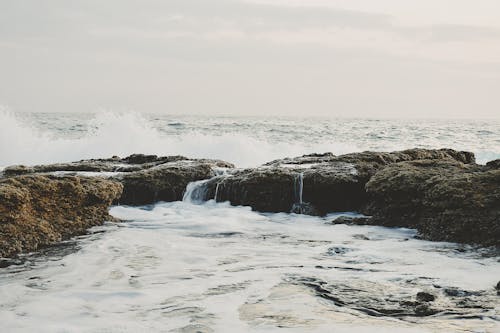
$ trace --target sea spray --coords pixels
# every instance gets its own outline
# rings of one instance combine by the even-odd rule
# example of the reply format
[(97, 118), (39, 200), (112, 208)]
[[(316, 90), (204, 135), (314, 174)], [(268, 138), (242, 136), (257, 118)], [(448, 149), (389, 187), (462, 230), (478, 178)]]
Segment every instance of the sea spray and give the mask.
[(102, 112), (92, 114), (70, 113), (13, 113), (4, 108), (0, 112), (0, 166), (19, 164), (29, 165), (71, 161), (93, 158), (108, 158), (114, 155), (124, 157), (133, 153), (164, 155), (180, 155), (196, 158), (215, 158), (234, 163), (238, 167), (254, 167), (275, 159), (298, 156), (311, 153), (331, 152), (336, 155), (364, 150), (381, 151), (393, 151), (412, 147), (427, 148), (437, 148), (446, 147), (474, 152), (480, 164), (500, 157), (500, 122), (496, 121), (442, 121), (386, 120), (382, 122), (365, 119), (338, 119), (239, 117), (151, 115), (147, 114)]
[[(89, 115), (90, 119), (62, 114), (46, 114), (45, 118), (38, 114), (36, 119), (26, 120), (30, 114), (20, 115), (0, 109), (0, 166), (19, 164), (31, 165), (73, 161), (94, 158), (108, 158), (115, 155), (124, 157), (134, 153), (154, 154), (163, 156), (172, 155), (181, 155), (194, 158), (211, 158), (224, 160), (233, 163), (239, 167), (254, 167), (274, 159), (316, 152), (332, 151), (336, 153), (345, 153), (359, 150), (358, 147), (329, 140), (316, 140), (320, 143), (280, 141), (271, 138), (265, 133), (257, 136), (254, 132), (242, 133), (236, 123), (233, 129), (219, 130), (216, 123), (209, 129), (197, 122), (179, 130), (177, 125), (173, 131), (169, 123), (159, 125), (158, 117), (136, 113), (112, 113), (108, 112)], [(272, 128), (267, 130), (272, 134)]]

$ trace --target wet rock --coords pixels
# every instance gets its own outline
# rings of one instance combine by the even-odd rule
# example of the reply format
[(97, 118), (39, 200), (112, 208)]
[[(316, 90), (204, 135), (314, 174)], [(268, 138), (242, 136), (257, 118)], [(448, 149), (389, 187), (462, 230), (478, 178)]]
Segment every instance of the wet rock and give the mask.
[(43, 175), (25, 175), (0, 180), (0, 257), (10, 257), (22, 252), (32, 251), (79, 234), (84, 234), (88, 228), (101, 224), (109, 217), (108, 210), (110, 203), (121, 195), (123, 186), (119, 182), (97, 178), (73, 177), (74, 176), (58, 177)]
[(258, 168), (256, 169), (250, 169), (240, 170), (222, 179), (218, 184), (217, 201), (230, 201), (232, 205), (241, 205), (250, 206), (255, 210), (266, 212), (289, 212), (296, 201), (295, 187), (295, 181), (297, 174), (293, 170), (276, 168)]
[(114, 178), (122, 183), (124, 187), (123, 194), (117, 203), (126, 204), (138, 205), (154, 203), (158, 201), (173, 201), (182, 200), (187, 185), (191, 182), (210, 178), (216, 175), (214, 169), (216, 167), (224, 167), (233, 166), (221, 161), (203, 160), (182, 160), (180, 161), (163, 163), (159, 165), (146, 169), (117, 176)]
[(345, 247), (332, 247), (327, 250), (327, 254), (331, 256), (342, 255), (347, 253), (353, 251), (352, 249)]
[(390, 164), (375, 174), (366, 185), (368, 200), (367, 206), (363, 209), (363, 213), (373, 215), (373, 223), (388, 226), (396, 226), (416, 228), (424, 239), (434, 240), (482, 244), (487, 246), (500, 244), (500, 169), (492, 169), (486, 166), (467, 164), (452, 160), (420, 160)]
[(338, 224), (357, 225), (370, 225), (371, 223), (371, 217), (367, 216), (340, 216), (336, 218), (330, 223), (334, 224)]
[(370, 240), (370, 238), (365, 235), (361, 234), (356, 234), (352, 236), (354, 239), (363, 240)]
[(116, 202), (123, 204), (140, 205), (154, 203), (158, 201), (170, 201), (181, 200), (187, 184), (190, 182), (213, 177), (215, 174), (213, 169), (218, 167), (223, 168), (234, 168), (232, 164), (223, 161), (204, 159), (191, 159), (181, 156), (169, 156), (159, 157), (155, 155), (134, 154), (124, 158), (115, 157), (108, 159), (92, 159), (75, 162), (32, 166), (8, 166), (4, 171), (5, 176), (10, 177), (22, 174), (45, 174), (50, 173), (78, 175), (84, 173), (92, 172), (91, 176), (101, 176), (119, 181), (124, 185), (123, 195)]
[(486, 163), (486, 165), (488, 168), (495, 169), (500, 169), (500, 159), (497, 159)]
[[(301, 188), (302, 203), (307, 203), (313, 212), (323, 215), (329, 212), (340, 211), (357, 211), (365, 205), (367, 200), (365, 185), (372, 176), (379, 170), (392, 163), (422, 159), (449, 160), (462, 163), (474, 163), (474, 154), (466, 152), (460, 152), (449, 149), (432, 150), (420, 149), (412, 149), (393, 153), (365, 152), (336, 156), (330, 153), (324, 154), (314, 154), (293, 158), (287, 158), (270, 162), (258, 168), (241, 170), (220, 181), (217, 201), (229, 201), (235, 205), (247, 205), (258, 211), (273, 212), (289, 212), (299, 202), (299, 188)], [(297, 187), (299, 179), (303, 185)]]
[(301, 214), (315, 216), (321, 215), (319, 213), (314, 206), (309, 203), (303, 203), (294, 203), (292, 206), (291, 213)]
[(430, 302), (434, 301), (436, 297), (433, 294), (425, 292), (418, 292), (416, 296), (417, 301), (422, 302)]
[(421, 317), (425, 316), (429, 316), (437, 313), (437, 311), (433, 309), (427, 304), (420, 304), (415, 307), (415, 315)]
[(177, 161), (188, 160), (188, 158), (181, 156), (174, 156), (158, 157), (155, 155), (134, 154), (122, 159), (116, 156), (106, 159), (91, 159), (72, 162), (30, 166), (18, 165), (10, 166), (4, 169), (5, 176), (12, 176), (26, 174), (60, 172), (131, 172), (146, 169), (160, 164)]

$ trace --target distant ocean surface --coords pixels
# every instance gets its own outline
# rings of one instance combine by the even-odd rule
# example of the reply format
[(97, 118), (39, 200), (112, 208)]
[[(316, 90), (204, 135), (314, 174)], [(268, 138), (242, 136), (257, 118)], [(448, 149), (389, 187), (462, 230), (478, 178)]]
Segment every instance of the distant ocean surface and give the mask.
[(255, 166), (274, 159), (312, 153), (330, 152), (338, 154), (367, 150), (390, 151), (416, 147), (429, 148), (450, 148), (475, 152), (478, 163), (500, 158), (500, 120), (408, 120), (324, 118), (196, 116), (162, 115), (131, 113), (100, 113), (92, 114), (70, 113), (11, 113), (0, 110), (0, 167), (15, 164), (34, 164), (71, 161), (89, 158), (102, 158), (117, 155), (123, 157), (132, 153), (142, 153), (162, 155), (180, 155), (199, 158), (218, 158), (234, 163), (239, 167)]

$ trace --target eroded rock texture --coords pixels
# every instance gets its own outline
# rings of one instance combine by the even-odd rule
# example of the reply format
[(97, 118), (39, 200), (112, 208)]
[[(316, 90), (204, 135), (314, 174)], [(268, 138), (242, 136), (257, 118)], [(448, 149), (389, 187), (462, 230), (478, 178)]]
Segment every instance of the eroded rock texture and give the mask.
[(60, 177), (41, 175), (24, 175), (0, 180), (0, 257), (10, 257), (21, 252), (33, 251), (75, 235), (83, 234), (90, 227), (102, 224), (105, 220), (109, 218), (108, 209), (112, 202), (121, 195), (122, 186), (119, 182), (97, 178), (90, 178), (66, 176)]

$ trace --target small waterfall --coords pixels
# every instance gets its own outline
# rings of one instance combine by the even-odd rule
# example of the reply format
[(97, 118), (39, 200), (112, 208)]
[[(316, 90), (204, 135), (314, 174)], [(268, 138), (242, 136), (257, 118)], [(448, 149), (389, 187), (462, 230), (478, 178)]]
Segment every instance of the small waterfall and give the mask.
[(205, 202), (208, 189), (207, 183), (214, 178), (209, 178), (211, 179), (206, 179), (198, 181), (191, 182), (187, 185), (185, 193), (184, 193), (182, 201), (192, 203), (200, 203)]
[[(183, 196), (182, 201), (192, 203), (202, 203), (211, 199), (208, 197), (210, 190), (211, 186), (208, 184), (215, 179), (222, 178), (227, 175), (227, 168), (214, 168), (215, 176), (211, 178), (197, 181), (191, 182), (186, 186), (186, 190)], [(213, 200), (217, 201), (218, 192), (220, 182), (217, 182), (215, 189), (215, 194)]]
[(294, 180), (294, 190), (295, 202), (292, 206), (291, 213), (301, 214), (316, 215), (315, 209), (310, 204), (303, 201), (304, 172), (299, 172), (296, 176)]
[(299, 172), (295, 179), (295, 201), (302, 205), (303, 202), (303, 176), (304, 176), (303, 172)]
[(215, 202), (217, 202), (219, 187), (220, 183), (219, 181), (216, 185), (215, 193), (214, 198)]

